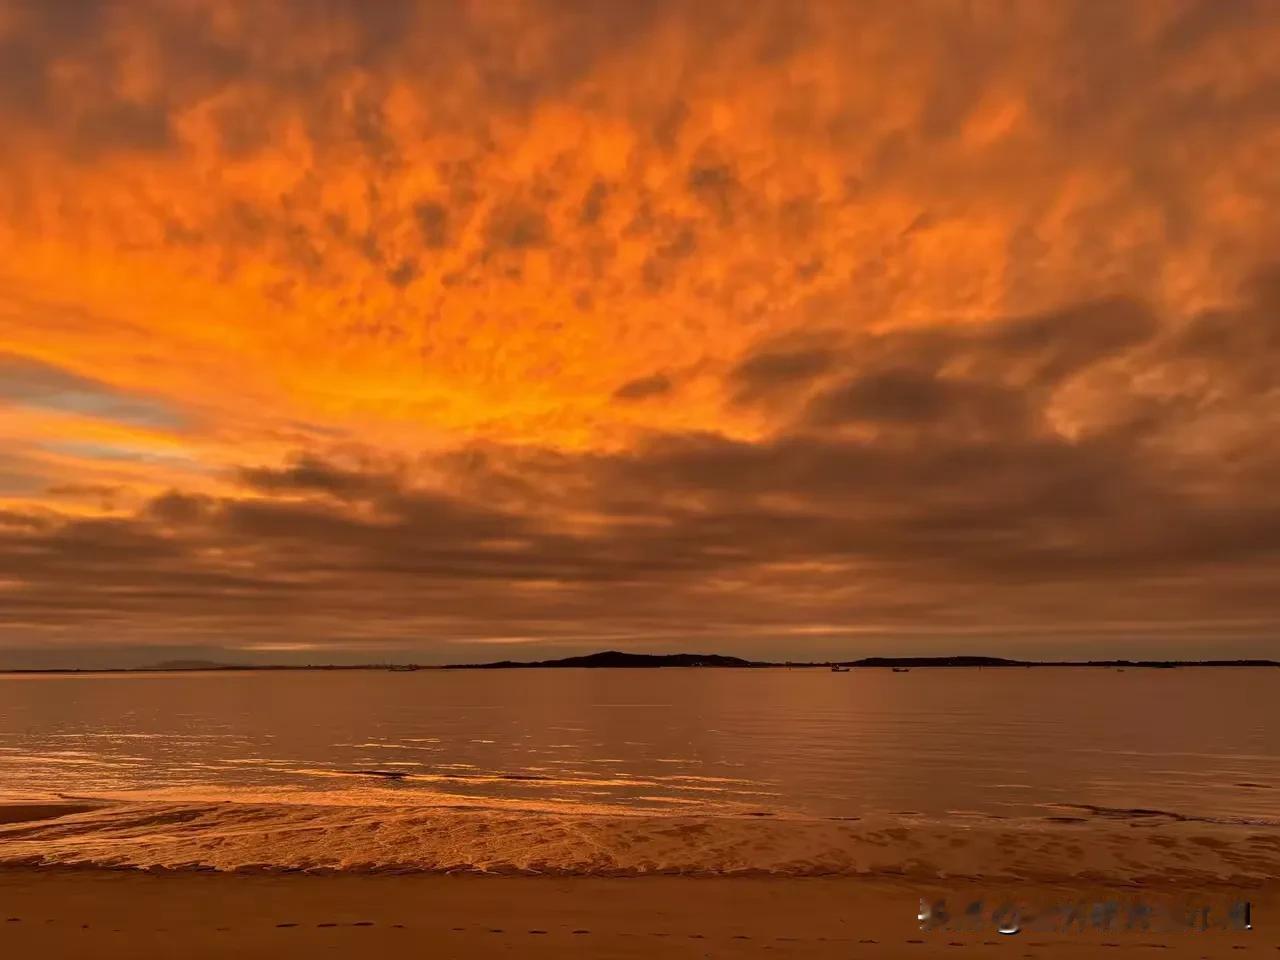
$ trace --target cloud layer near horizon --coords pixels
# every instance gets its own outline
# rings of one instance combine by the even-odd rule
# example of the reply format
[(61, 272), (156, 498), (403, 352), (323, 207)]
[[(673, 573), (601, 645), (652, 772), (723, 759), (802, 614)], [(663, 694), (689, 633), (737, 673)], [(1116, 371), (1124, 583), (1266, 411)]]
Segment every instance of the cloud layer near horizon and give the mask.
[(1280, 411), (1280, 175), (1273, 160), (1280, 146), (1280, 21), (1265, 3), (633, 3), (32, 4), (0, 1), (0, 115), (11, 145), (0, 161), (0, 641), (10, 646), (405, 647), (449, 657), (447, 643), (519, 643), (529, 652), (568, 645), (687, 644), (776, 655), (978, 646), (997, 652), (1138, 649), (1274, 654)]

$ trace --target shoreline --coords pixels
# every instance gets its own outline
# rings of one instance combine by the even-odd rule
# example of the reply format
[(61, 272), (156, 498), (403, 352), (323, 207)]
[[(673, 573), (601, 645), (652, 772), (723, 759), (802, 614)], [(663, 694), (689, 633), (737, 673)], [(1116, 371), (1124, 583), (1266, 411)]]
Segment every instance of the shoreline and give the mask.
[[(598, 958), (835, 958), (1008, 957), (1075, 960), (1126, 951), (1209, 960), (1280, 949), (1280, 829), (1134, 818), (1025, 826), (755, 820), (750, 818), (573, 816), (521, 811), (84, 800), (0, 803), (0, 955), (142, 960), (174, 957), (278, 960), (401, 953), (472, 960), (508, 953), (539, 960), (577, 955)], [(1205, 929), (1144, 919), (1196, 916), (1203, 909), (1215, 918)], [(1061, 908), (1096, 920), (1073, 925), (1054, 920)], [(928, 927), (920, 923), (922, 900), (933, 915), (957, 919)], [(1253, 929), (1228, 922), (1247, 901)], [(1018, 919), (1016, 934), (998, 931), (1011, 908)], [(974, 921), (964, 909), (981, 903)], [(1115, 911), (1098, 922), (1101, 905)]]

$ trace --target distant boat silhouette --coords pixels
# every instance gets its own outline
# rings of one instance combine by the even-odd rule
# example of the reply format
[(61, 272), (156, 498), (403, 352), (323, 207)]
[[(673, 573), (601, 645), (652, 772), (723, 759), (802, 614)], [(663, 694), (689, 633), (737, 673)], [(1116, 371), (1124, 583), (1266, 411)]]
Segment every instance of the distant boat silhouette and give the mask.
[(909, 672), (909, 668), (901, 667), (893, 667), (892, 672), (898, 673), (902, 673)]
[(831, 665), (831, 672), (849, 672), (850, 668), (846, 667), (842, 667), (838, 665)]

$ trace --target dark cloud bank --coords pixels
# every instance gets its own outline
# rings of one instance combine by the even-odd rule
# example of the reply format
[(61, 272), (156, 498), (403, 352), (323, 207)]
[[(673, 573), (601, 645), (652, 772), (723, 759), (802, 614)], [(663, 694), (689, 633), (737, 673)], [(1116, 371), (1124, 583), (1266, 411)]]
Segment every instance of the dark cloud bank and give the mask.
[[(284, 468), (246, 467), (237, 476), (241, 495), (217, 498), (172, 491), (128, 518), (78, 519), (47, 513), (0, 515), (0, 576), (4, 632), (10, 646), (76, 625), (125, 645), (163, 637), (215, 644), (221, 636), (432, 648), (437, 659), (450, 657), (435, 641), (533, 638), (529, 652), (619, 635), (660, 648), (694, 638), (721, 648), (770, 654), (975, 649), (984, 652), (1127, 652), (1159, 642), (1171, 652), (1272, 655), (1280, 612), (1277, 572), (1280, 555), (1280, 455), (1274, 442), (1280, 385), (1280, 273), (1261, 275), (1236, 306), (1163, 323), (1142, 303), (1115, 298), (980, 326), (922, 328), (813, 343), (766, 342), (741, 359), (723, 386), (727, 404), (765, 406), (783, 426), (753, 443), (711, 433), (652, 435), (623, 452), (584, 454), (480, 444), (420, 463), (370, 463), (305, 451)], [(627, 403), (680, 389), (659, 374), (620, 389), (616, 402)], [(424, 466), (444, 483), (423, 489)]]

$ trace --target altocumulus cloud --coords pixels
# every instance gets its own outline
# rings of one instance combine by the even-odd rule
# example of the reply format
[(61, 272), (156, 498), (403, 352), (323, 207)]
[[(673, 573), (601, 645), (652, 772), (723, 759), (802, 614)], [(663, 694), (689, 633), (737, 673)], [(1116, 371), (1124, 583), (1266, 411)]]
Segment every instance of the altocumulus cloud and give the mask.
[(1006, 650), (1181, 639), (1185, 652), (1268, 653), (1280, 618), (1275, 580), (1280, 281), (1264, 259), (1280, 242), (1279, 22), (1267, 2), (843, 3), (534, 0), (516, 5), (410, 2), (0, 2), (0, 490), (0, 644), (413, 644), (486, 638), (676, 643), (691, 638), (782, 657), (856, 635), (885, 650), (993, 633)]

